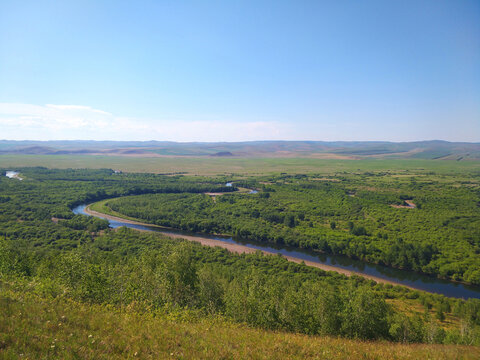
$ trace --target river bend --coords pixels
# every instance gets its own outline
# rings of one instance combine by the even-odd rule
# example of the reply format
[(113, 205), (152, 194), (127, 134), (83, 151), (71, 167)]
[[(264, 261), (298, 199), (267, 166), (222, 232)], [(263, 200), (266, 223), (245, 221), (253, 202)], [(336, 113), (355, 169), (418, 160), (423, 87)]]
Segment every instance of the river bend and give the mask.
[(322, 254), (309, 250), (295, 248), (273, 244), (267, 244), (225, 236), (199, 234), (161, 228), (105, 215), (98, 213), (86, 212), (87, 205), (79, 205), (72, 210), (76, 214), (91, 215), (108, 220), (111, 228), (117, 228), (123, 226), (139, 230), (159, 232), (172, 237), (184, 237), (188, 239), (198, 241), (206, 245), (219, 245), (232, 251), (243, 252), (237, 249), (242, 248), (248, 252), (259, 250), (267, 253), (284, 255), (289, 261), (300, 262), (304, 261), (308, 265), (349, 275), (354, 274), (363, 276), (379, 282), (401, 285), (428, 292), (442, 294), (449, 297), (464, 298), (480, 298), (480, 286), (468, 285), (449, 281), (411, 271), (392, 268), (351, 259), (345, 256)]

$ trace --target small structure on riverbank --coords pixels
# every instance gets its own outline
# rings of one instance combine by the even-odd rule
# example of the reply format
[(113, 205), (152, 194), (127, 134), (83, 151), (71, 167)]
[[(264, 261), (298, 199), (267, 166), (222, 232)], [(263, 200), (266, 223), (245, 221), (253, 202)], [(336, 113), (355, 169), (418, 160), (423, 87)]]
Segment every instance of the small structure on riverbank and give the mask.
[(12, 179), (22, 180), (24, 179), (20, 177), (18, 172), (14, 171), (6, 171), (5, 176)]

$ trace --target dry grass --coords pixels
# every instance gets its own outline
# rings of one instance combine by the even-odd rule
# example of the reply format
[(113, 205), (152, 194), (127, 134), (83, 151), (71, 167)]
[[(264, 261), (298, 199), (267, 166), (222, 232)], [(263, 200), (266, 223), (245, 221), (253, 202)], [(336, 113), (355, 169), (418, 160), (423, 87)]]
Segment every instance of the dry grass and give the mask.
[(3, 288), (0, 292), (0, 359), (48, 359), (52, 358), (71, 359), (122, 359), (126, 358), (153, 359), (476, 359), (480, 358), (480, 347), (433, 345), (406, 345), (383, 342), (369, 342), (267, 331), (229, 323), (221, 319), (179, 320), (167, 315), (143, 315), (135, 312), (133, 306), (123, 309), (107, 306), (81, 304), (67, 299), (48, 300), (27, 292), (15, 291)]
[[(414, 316), (419, 316), (424, 317), (426, 312), (425, 307), (421, 305), (419, 301), (415, 299), (406, 299), (386, 299), (387, 303), (391, 304), (395, 309), (397, 311), (411, 317)], [(436, 318), (436, 309), (432, 307), (432, 308), (427, 311), (430, 317), (438, 326), (443, 328), (447, 330), (456, 329), (460, 329), (460, 319), (452, 313), (444, 312), (445, 319), (441, 321)]]

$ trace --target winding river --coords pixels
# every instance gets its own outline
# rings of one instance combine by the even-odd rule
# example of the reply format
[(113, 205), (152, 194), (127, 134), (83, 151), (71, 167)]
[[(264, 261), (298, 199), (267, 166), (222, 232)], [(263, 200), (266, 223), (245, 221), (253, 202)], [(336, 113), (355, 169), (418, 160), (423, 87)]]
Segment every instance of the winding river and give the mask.
[(348, 275), (355, 274), (367, 277), (376, 281), (406, 286), (411, 288), (458, 298), (480, 298), (480, 286), (469, 285), (447, 281), (419, 273), (377, 265), (351, 259), (345, 256), (322, 254), (314, 251), (257, 242), (225, 236), (217, 236), (184, 232), (179, 230), (171, 230), (129, 221), (96, 213), (86, 212), (87, 205), (79, 205), (72, 210), (76, 214), (91, 215), (108, 220), (111, 228), (117, 228), (123, 226), (139, 230), (160, 232), (173, 237), (183, 237), (200, 242), (204, 244), (221, 246), (234, 251), (240, 252), (260, 250), (267, 253), (284, 255), (289, 261), (299, 262), (304, 261), (307, 265), (314, 266), (327, 270), (337, 271)]

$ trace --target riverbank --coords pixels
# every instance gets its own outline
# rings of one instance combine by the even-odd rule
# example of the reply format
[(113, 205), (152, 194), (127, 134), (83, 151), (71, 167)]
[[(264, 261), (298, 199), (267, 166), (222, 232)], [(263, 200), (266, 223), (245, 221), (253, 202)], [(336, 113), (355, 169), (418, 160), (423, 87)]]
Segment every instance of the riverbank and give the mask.
[[(223, 248), (231, 252), (238, 253), (254, 253), (258, 250), (267, 255), (277, 255), (277, 254), (263, 250), (259, 250), (239, 244), (235, 244), (213, 239), (197, 236), (168, 233), (166, 228), (142, 222), (130, 220), (119, 217), (101, 213), (90, 208), (91, 204), (85, 207), (85, 213), (92, 216), (104, 218), (109, 220), (123, 222), (128, 224), (144, 226), (150, 227), (158, 229), (157, 231), (168, 237), (198, 242), (205, 246), (215, 247), (216, 246)], [(303, 263), (308, 266), (315, 267), (327, 271), (333, 271), (348, 276), (354, 275), (363, 277), (376, 282), (381, 283), (402, 286), (416, 290), (415, 288), (402, 284), (370, 275), (360, 273), (329, 265), (314, 262), (286, 255), (281, 255), (289, 261), (297, 263)]]

